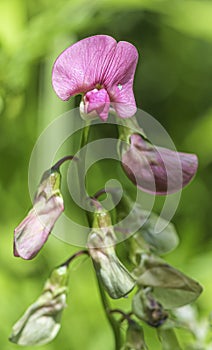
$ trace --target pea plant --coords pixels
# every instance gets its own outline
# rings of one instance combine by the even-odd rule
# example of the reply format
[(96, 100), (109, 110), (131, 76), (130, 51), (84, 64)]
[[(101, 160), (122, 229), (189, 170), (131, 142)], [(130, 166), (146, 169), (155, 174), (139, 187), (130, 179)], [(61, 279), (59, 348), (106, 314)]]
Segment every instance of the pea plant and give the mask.
[[(44, 285), (43, 290), (37, 300), (29, 306), (21, 318), (13, 326), (10, 341), (23, 346), (45, 345), (56, 337), (60, 329), (60, 324), (68, 293), (68, 277), (73, 261), (84, 254), (92, 260), (102, 305), (114, 336), (114, 345), (116, 350), (135, 350), (148, 349), (148, 340), (143, 329), (144, 323), (155, 329), (163, 349), (181, 349), (174, 328), (184, 328), (198, 337), (193, 323), (188, 320), (182, 310), (190, 310), (190, 304), (196, 300), (202, 291), (202, 287), (194, 280), (166, 262), (162, 256), (176, 248), (178, 243), (178, 236), (174, 226), (170, 221), (146, 208), (143, 202), (133, 201), (132, 194), (126, 187), (120, 196), (120, 189), (115, 187), (106, 189), (97, 188), (95, 193), (89, 194), (83, 177), (87, 153), (66, 155), (44, 172), (35, 194), (32, 207), (27, 215), (14, 231), (14, 256), (28, 260), (33, 259), (46, 243), (56, 222), (64, 213), (64, 200), (61, 191), (61, 175), (60, 168), (67, 160), (76, 169), (78, 181), (77, 189), (85, 214), (89, 231), (84, 249), (80, 250), (53, 269)], [(108, 35), (96, 35), (84, 39), (68, 47), (55, 61), (52, 73), (52, 86), (59, 98), (65, 101), (76, 95), (81, 95), (77, 118), (82, 118), (84, 126), (81, 130), (80, 150), (89, 146), (89, 137), (92, 125), (98, 119), (98, 127), (110, 122), (112, 117), (119, 137), (116, 144), (120, 169), (120, 177), (127, 177), (137, 191), (153, 196), (168, 196), (182, 190), (195, 176), (198, 165), (197, 156), (158, 146), (153, 143), (142, 127), (142, 118), (139, 118), (133, 90), (133, 82), (139, 54), (133, 44), (123, 41), (118, 42)], [(129, 311), (111, 307), (111, 299), (119, 299), (127, 296), (130, 301)], [(124, 243), (129, 262), (127, 266), (123, 258), (117, 254), (117, 246), (120, 242)], [(108, 209), (101, 198), (107, 194), (113, 204), (113, 210)], [(199, 339), (195, 340), (192, 349), (199, 349)], [(104, 138), (100, 145), (107, 147)]]

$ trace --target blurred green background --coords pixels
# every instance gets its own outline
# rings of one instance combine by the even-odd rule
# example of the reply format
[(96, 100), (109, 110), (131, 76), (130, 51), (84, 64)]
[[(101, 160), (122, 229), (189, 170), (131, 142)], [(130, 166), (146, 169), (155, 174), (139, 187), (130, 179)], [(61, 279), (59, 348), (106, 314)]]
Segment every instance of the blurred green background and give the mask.
[[(211, 280), (212, 252), (212, 209), (211, 205), (212, 191), (211, 181), (212, 161), (212, 116), (211, 93), (212, 71), (212, 2), (201, 0), (197, 1), (121, 0), (101, 0), (97, 1), (65, 0), (0, 0), (0, 154), (1, 160), (0, 195), (1, 200), (0, 221), (1, 242), (0, 257), (0, 288), (1, 294), (0, 317), (1, 321), (0, 334), (0, 347), (5, 350), (14, 350), (19, 348), (7, 341), (13, 323), (18, 319), (28, 305), (33, 302), (40, 292), (44, 282), (52, 268), (62, 262), (76, 250), (52, 236), (42, 251), (35, 260), (27, 262), (14, 258), (12, 251), (13, 230), (21, 220), (31, 205), (28, 187), (28, 164), (35, 141), (45, 127), (60, 114), (73, 106), (73, 102), (64, 103), (58, 99), (51, 87), (51, 71), (53, 63), (60, 52), (75, 41), (94, 34), (108, 34), (119, 40), (131, 41), (138, 49), (140, 57), (135, 79), (135, 94), (138, 106), (154, 116), (166, 128), (179, 150), (198, 153), (199, 159), (199, 170), (194, 182), (183, 191), (180, 204), (173, 221), (176, 225), (181, 241), (179, 247), (166, 258), (175, 266), (199, 281), (204, 287), (204, 291), (197, 303), (201, 316), (208, 316), (212, 309), (212, 284)], [(76, 263), (70, 275), (70, 293), (68, 299), (69, 307), (65, 310), (60, 333), (54, 342), (39, 348), (49, 350), (57, 349), (62, 345), (63, 350), (107, 350), (113, 348), (113, 338), (101, 307), (95, 280), (90, 262), (86, 260), (83, 264)], [(151, 330), (147, 330), (151, 336), (147, 337), (151, 350), (159, 348)], [(128, 301), (124, 300), (118, 303), (125, 306)]]

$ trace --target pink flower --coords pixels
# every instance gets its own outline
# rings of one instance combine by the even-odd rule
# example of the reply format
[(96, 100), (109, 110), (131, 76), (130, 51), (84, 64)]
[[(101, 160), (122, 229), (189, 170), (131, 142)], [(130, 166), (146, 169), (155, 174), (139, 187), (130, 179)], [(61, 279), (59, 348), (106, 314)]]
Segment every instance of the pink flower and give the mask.
[(44, 173), (33, 203), (33, 208), (29, 212), (25, 218), (14, 231), (14, 255), (21, 257), (24, 259), (32, 259), (40, 250), (46, 241), (56, 221), (63, 211), (64, 209), (63, 199), (59, 189), (61, 176), (58, 170), (49, 170)]
[(196, 173), (198, 164), (198, 160), (196, 154), (190, 154), (177, 152), (161, 147), (155, 146), (146, 140), (139, 134), (132, 134), (130, 138), (130, 147), (126, 152), (122, 152), (122, 165), (126, 173), (133, 183), (143, 190), (150, 193), (154, 193), (162, 195), (174, 193), (180, 190), (190, 182)]
[(71, 97), (78, 94), (82, 94), (82, 102), (81, 109), (85, 114), (92, 113), (99, 116), (103, 121), (107, 120), (109, 111), (110, 105), (114, 108), (116, 112), (121, 118), (125, 118), (133, 116), (136, 111), (136, 106), (132, 88), (135, 70), (138, 58), (138, 54), (136, 48), (131, 44), (127, 42), (121, 41), (117, 43), (112, 37), (105, 35), (98, 35), (86, 38), (76, 43), (65, 50), (57, 59), (53, 67), (52, 78), (53, 87), (58, 96), (63, 100), (67, 100)]

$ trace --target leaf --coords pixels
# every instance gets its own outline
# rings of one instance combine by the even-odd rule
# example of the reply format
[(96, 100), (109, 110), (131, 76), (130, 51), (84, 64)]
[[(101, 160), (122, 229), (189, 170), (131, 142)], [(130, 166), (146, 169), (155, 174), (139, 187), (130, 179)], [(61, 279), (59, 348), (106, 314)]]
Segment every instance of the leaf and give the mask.
[(194, 280), (166, 263), (161, 259), (147, 254), (143, 254), (140, 265), (135, 271), (135, 275), (137, 276), (137, 284), (140, 286), (146, 287), (148, 286), (153, 288), (153, 293), (159, 302), (161, 302), (165, 308), (169, 309), (179, 307), (192, 302), (199, 296), (202, 291), (202, 287)]
[(140, 230), (135, 236), (136, 241), (139, 243), (142, 238), (149, 244), (152, 249), (156, 254), (161, 255), (169, 252), (175, 249), (179, 243), (179, 239), (176, 231), (174, 225), (156, 214), (151, 213), (149, 217), (147, 216), (147, 212), (144, 212), (144, 217), (148, 217), (147, 221), (144, 224)]
[(179, 343), (175, 333), (173, 329), (165, 330), (164, 330), (160, 328), (157, 330), (159, 339), (162, 345), (162, 349), (165, 350), (182, 350), (182, 349)]

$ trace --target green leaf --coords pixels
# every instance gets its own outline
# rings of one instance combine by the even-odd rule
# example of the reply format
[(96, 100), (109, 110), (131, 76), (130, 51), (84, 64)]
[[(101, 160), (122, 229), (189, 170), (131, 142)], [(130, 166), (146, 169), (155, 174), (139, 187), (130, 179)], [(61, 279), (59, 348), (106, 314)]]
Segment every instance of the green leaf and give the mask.
[(142, 215), (145, 217), (148, 217), (147, 221), (144, 224), (137, 234), (135, 236), (136, 241), (142, 245), (142, 238), (150, 245), (150, 249), (152, 249), (156, 254), (161, 255), (169, 252), (175, 249), (179, 243), (179, 239), (177, 233), (173, 224), (153, 213), (148, 216), (146, 211), (142, 211)]
[(182, 350), (182, 349), (179, 343), (175, 333), (173, 329), (165, 330), (164, 330), (160, 328), (157, 330), (159, 339), (162, 345), (162, 349), (165, 350)]
[(165, 308), (174, 308), (179, 307), (192, 302), (199, 296), (202, 291), (202, 288), (199, 283), (169, 265), (163, 260), (152, 255), (143, 254), (141, 260), (139, 267), (134, 271), (137, 278), (137, 285), (145, 287), (153, 287), (153, 293), (159, 302), (161, 302)]

